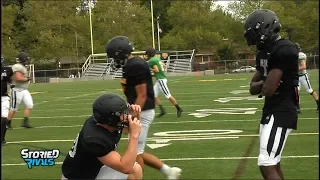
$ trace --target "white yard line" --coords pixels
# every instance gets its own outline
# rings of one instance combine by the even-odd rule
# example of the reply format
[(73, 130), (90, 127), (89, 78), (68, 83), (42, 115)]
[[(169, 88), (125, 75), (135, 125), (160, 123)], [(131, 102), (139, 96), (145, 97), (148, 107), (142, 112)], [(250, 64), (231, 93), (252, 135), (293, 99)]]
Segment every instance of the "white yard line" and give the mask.
[[(90, 114), (85, 114), (83, 115), (74, 115), (58, 116), (35, 116), (30, 118), (33, 119), (44, 119), (61, 118), (69, 118), (84, 117), (88, 117), (92, 115)], [(314, 110), (317, 108), (301, 108), (302, 112), (304, 110)], [(194, 113), (197, 111), (190, 112), (184, 111), (183, 114), (184, 115), (191, 114), (189, 113)], [(192, 105), (194, 106), (189, 106), (191, 107), (195, 106), (193, 107), (199, 106), (197, 107), (207, 106), (205, 105)], [(176, 114), (176, 112), (171, 112), (173, 113), (166, 113), (169, 114)], [(261, 112), (263, 110), (258, 110), (260, 109), (256, 110), (257, 112)], [(207, 108), (205, 109), (209, 109), (211, 108)], [(212, 107), (211, 109), (213, 109)]]
[[(7, 142), (7, 144), (12, 144), (29, 143), (42, 143), (59, 142), (74, 142), (74, 139), (66, 140), (67, 139), (63, 139), (59, 140), (37, 140), (19, 141), (15, 141)], [(240, 135), (242, 134), (236, 135), (237, 134), (232, 135), (224, 134), (222, 135), (215, 135), (215, 137), (220, 137), (218, 136), (227, 137), (253, 137), (260, 136), (257, 134), (248, 134)], [(173, 137), (168, 137), (154, 136), (149, 138), (148, 137), (147, 141), (153, 141), (161, 139), (167, 139), (174, 140)], [(307, 133), (292, 133), (288, 136), (294, 136), (311, 135), (319, 135), (319, 133), (314, 132), (311, 132)], [(127, 136), (120, 139), (123, 140), (128, 140)], [(205, 139), (205, 137), (199, 137), (200, 140), (200, 138)], [(182, 136), (181, 138), (184, 138), (184, 139), (187, 137)], [(180, 137), (181, 136), (177, 136), (176, 138), (180, 138)], [(209, 140), (213, 138), (209, 137), (208, 137)]]
[[(187, 158), (172, 158), (160, 159), (163, 161), (187, 161), (204, 160), (233, 160), (250, 159), (256, 159), (259, 157), (192, 157), (194, 158), (191, 157)], [(287, 159), (304, 158), (319, 158), (319, 155), (302, 155), (298, 156), (284, 156), (280, 157), (283, 159)], [(12, 164), (1, 164), (1, 166), (24, 166), (27, 164), (25, 163), (16, 163)], [(55, 165), (60, 165), (64, 162), (55, 162)]]
[[(154, 124), (177, 124), (194, 123), (211, 123), (228, 122), (247, 122), (260, 121), (260, 119), (247, 119), (243, 120), (235, 119), (229, 119), (225, 120), (200, 120), (182, 121), (164, 121), (156, 122), (158, 121), (151, 123)], [(33, 127), (36, 129), (53, 128), (69, 128), (78, 127), (82, 127), (82, 125), (54, 125), (52, 126), (43, 126)], [(299, 118), (299, 120), (306, 119), (319, 119), (317, 118)], [(26, 129), (22, 127), (17, 127), (19, 128), (12, 128), (15, 129)], [(87, 116), (86, 114), (85, 116)]]

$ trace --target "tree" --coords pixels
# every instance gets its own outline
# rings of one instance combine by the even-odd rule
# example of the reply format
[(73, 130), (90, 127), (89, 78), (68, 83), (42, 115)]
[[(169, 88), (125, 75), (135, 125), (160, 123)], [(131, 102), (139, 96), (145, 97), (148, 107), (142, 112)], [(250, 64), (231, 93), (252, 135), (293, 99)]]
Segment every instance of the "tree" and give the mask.
[(242, 0), (240, 1), (236, 1), (229, 4), (227, 8), (227, 11), (231, 13), (235, 19), (242, 22), (246, 19), (249, 14), (255, 10), (260, 9), (264, 6), (262, 5), (266, 2), (263, 0), (254, 0), (256, 1), (248, 0)]
[[(217, 45), (221, 43), (222, 37), (219, 32), (215, 31), (216, 27), (213, 20), (213, 14), (211, 13), (211, 9), (212, 1), (184, 1), (186, 2), (179, 1), (175, 1), (172, 5), (168, 10), (168, 16), (173, 27), (169, 32), (162, 40), (164, 49), (172, 49), (170, 48), (183, 49), (210, 49)], [(182, 46), (177, 47), (176, 41)]]
[(19, 8), (19, 7), (14, 4), (10, 4), (12, 5), (2, 6), (1, 5), (2, 15), (2, 24), (1, 37), (2, 55), (5, 57), (6, 61), (11, 62), (11, 63), (15, 61), (15, 57), (18, 53), (18, 51), (16, 50), (14, 38), (14, 32), (15, 28), (14, 26), (15, 18), (18, 12)]

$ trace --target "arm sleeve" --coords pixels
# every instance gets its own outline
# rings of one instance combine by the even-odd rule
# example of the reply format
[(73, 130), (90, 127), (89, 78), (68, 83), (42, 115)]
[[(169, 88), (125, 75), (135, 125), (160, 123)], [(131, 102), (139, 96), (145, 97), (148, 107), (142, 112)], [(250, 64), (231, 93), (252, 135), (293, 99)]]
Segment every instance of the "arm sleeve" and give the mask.
[(295, 51), (297, 50), (290, 46), (286, 46), (278, 50), (277, 54), (276, 52), (276, 57), (271, 68), (272, 69), (279, 69), (283, 71), (284, 71), (288, 68), (290, 68), (292, 64), (296, 65), (298, 61), (298, 52)]
[(130, 84), (134, 86), (141, 84), (146, 83), (148, 73), (150, 73), (150, 71), (148, 65), (142, 64), (138, 63), (140, 64), (135, 64), (132, 68), (128, 75)]
[(84, 141), (83, 146), (86, 150), (92, 154), (97, 157), (102, 157), (106, 155), (112, 151), (113, 151), (113, 149), (110, 144), (105, 143), (100, 140), (92, 139), (88, 139)]
[(16, 64), (12, 66), (12, 69), (13, 73), (18, 72), (23, 72), (23, 68), (22, 65), (18, 64)]

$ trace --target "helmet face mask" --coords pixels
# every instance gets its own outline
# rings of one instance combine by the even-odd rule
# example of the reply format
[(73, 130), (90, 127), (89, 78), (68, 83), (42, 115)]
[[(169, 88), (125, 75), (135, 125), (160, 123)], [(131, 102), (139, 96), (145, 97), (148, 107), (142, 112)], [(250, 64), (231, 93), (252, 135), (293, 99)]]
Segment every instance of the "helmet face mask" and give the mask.
[(295, 43), (295, 44), (299, 51), (302, 51), (302, 49), (299, 43)]
[(114, 60), (114, 67), (117, 68), (121, 68), (125, 63), (132, 51), (133, 53), (134, 49), (134, 48), (132, 44), (127, 37), (123, 36), (117, 36), (113, 38), (107, 43), (106, 50), (106, 51), (108, 58), (113, 58)]

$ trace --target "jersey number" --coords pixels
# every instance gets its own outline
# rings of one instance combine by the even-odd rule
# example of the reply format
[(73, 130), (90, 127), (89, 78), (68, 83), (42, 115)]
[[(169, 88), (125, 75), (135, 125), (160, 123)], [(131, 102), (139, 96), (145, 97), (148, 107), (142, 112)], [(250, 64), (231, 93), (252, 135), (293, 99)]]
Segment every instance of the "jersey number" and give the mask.
[(267, 76), (267, 71), (268, 63), (267, 59), (261, 59), (260, 62), (260, 66), (264, 69), (264, 73), (263, 76)]
[(78, 142), (79, 134), (78, 134), (71, 149), (69, 152), (69, 156), (73, 158), (74, 158), (74, 157), (76, 153), (77, 146)]

